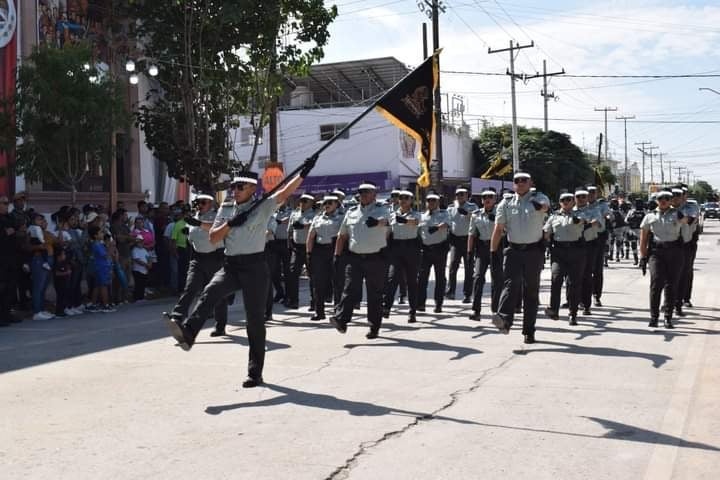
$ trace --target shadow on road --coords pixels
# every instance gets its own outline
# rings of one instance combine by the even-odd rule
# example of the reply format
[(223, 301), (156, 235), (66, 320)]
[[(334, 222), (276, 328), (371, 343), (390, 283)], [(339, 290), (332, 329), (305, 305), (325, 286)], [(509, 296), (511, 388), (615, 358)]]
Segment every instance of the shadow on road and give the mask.
[(472, 421), (443, 416), (438, 416), (427, 413), (412, 411), (365, 402), (342, 399), (332, 395), (308, 392), (273, 384), (266, 384), (265, 387), (272, 391), (283, 394), (273, 398), (260, 400), (253, 402), (243, 402), (225, 405), (211, 406), (206, 407), (205, 413), (212, 415), (218, 415), (224, 412), (243, 408), (266, 407), (287, 404), (292, 404), (300, 406), (339, 411), (344, 411), (354, 416), (378, 416), (393, 415), (410, 417), (421, 420), (435, 419), (448, 421), (463, 424), (480, 425)]
[(470, 355), (483, 353), (482, 351), (467, 347), (449, 345), (431, 341), (423, 341), (401, 338), (379, 337), (385, 340), (390, 340), (386, 343), (374, 343), (376, 342), (361, 344), (347, 344), (343, 347), (349, 349), (363, 347), (400, 347), (430, 351), (440, 351), (455, 352), (455, 356), (449, 360), (458, 360)]
[(673, 358), (666, 355), (624, 350), (608, 347), (589, 347), (580, 345), (557, 342), (545, 341), (538, 341), (535, 345), (545, 345), (554, 346), (557, 348), (533, 348), (522, 350), (513, 350), (514, 353), (520, 355), (527, 355), (533, 353), (547, 352), (558, 353), (565, 353), (581, 355), (587, 355), (609, 357), (634, 358), (643, 359), (650, 361), (654, 368), (658, 368)]

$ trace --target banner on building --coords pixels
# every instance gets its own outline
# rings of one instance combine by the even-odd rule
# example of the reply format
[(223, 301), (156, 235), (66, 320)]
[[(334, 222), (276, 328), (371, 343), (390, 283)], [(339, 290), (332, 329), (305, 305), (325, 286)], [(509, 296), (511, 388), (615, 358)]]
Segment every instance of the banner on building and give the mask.
[(433, 110), (434, 94), (438, 84), (439, 73), (437, 60), (440, 52), (437, 51), (386, 93), (376, 104), (376, 108), (386, 119), (416, 140), (420, 146), (418, 156), (421, 168), (421, 173), (417, 182), (420, 187), (428, 187), (430, 183), (430, 163), (435, 136), (435, 124)]
[[(0, 108), (12, 112), (14, 101), (16, 83), (15, 79), (17, 62), (17, 28), (18, 20), (16, 0), (0, 0)], [(15, 178), (8, 174), (10, 168), (14, 161), (14, 152), (10, 149), (6, 151), (0, 151), (0, 190), (0, 194), (9, 195), (13, 186), (10, 184)], [(11, 124), (3, 126), (10, 130), (14, 129), (14, 115), (6, 117)], [(13, 142), (11, 138), (4, 141)]]

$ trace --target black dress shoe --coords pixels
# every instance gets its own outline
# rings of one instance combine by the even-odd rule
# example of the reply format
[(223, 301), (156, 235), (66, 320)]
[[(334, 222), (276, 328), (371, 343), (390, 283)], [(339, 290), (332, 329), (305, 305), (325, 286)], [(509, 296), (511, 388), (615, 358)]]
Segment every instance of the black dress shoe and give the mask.
[(312, 304), (308, 307), (308, 311), (313, 312), (315, 311), (315, 308), (313, 304)]
[(473, 311), (468, 317), (470, 320), (479, 321), (481, 317), (479, 311)]
[(434, 309), (434, 313), (442, 313), (442, 307), (440, 306), (436, 306)]
[(166, 324), (170, 331), (172, 337), (177, 341), (179, 346), (185, 351), (189, 351), (191, 349), (194, 342), (194, 339), (190, 333), (185, 326), (181, 325), (174, 320), (169, 316), (166, 315), (165, 318)]
[(658, 319), (656, 318), (651, 318), (651, 319), (648, 325), (651, 328), (657, 328), (658, 326)]
[(500, 333), (507, 335), (509, 334), (509, 328), (506, 324), (505, 322), (499, 315), (495, 314), (492, 319), (492, 323), (499, 329)]
[(405, 304), (405, 298), (404, 296), (400, 296), (399, 299), (398, 303), (401, 304)]
[(408, 323), (415, 323), (416, 321), (416, 314), (414, 313), (409, 313), (408, 318)]
[(472, 301), (471, 297), (467, 296), (465, 296), (462, 301), (463, 304), (468, 304), (472, 303)]
[(689, 301), (685, 301), (684, 304), (685, 307), (689, 308), (693, 308), (693, 304)]
[(223, 328), (223, 330), (216, 330), (210, 333), (210, 336), (213, 337), (227, 336), (226, 332)]
[(569, 308), (569, 304), (570, 303), (566, 302), (562, 304), (561, 307), (562, 308)]
[(518, 314), (522, 313), (522, 307), (516, 307), (515, 309), (515, 313)]
[(576, 314), (572, 314), (570, 315), (569, 324), (571, 326), (577, 326), (578, 324), (576, 318)]
[(242, 386), (244, 388), (253, 388), (259, 386), (263, 384), (263, 378), (261, 377), (253, 378), (255, 377), (247, 377), (245, 381), (243, 381)]
[(318, 321), (326, 319), (325, 315), (314, 315), (309, 319), (312, 321)]
[(426, 311), (426, 307), (424, 306), (418, 306), (416, 309), (416, 311), (420, 312), (424, 312)]
[(289, 303), (283, 304), (289, 309), (291, 309), (295, 310), (299, 308), (299, 307), (298, 303), (291, 303), (287, 302)]
[(346, 324), (335, 317), (331, 316), (329, 319), (329, 323), (334, 327), (335, 327), (338, 332), (342, 334), (345, 334), (347, 330), (347, 324)]
[(675, 312), (677, 316), (684, 317), (686, 316), (685, 312), (682, 309), (682, 307), (676, 307)]
[(366, 334), (366, 338), (369, 339), (374, 339), (378, 338), (379, 334), (377, 330), (373, 329), (372, 329)]
[(266, 322), (271, 321), (273, 320), (273, 316), (272, 314), (268, 314), (264, 316), (264, 321)]
[(599, 297), (596, 296), (595, 299), (595, 306), (598, 307), (602, 307), (602, 304)]
[(446, 299), (453, 300), (455, 299), (455, 295), (451, 293), (447, 293), (445, 296)]
[(674, 329), (674, 326), (671, 319), (669, 318), (665, 318), (664, 323), (664, 328), (669, 329)]
[(353, 308), (356, 310), (361, 308), (361, 304), (362, 303), (358, 302), (354, 304)]
[(544, 312), (547, 316), (553, 320), (559, 320), (559, 313), (549, 308), (545, 308)]
[(583, 315), (588, 316), (592, 315), (591, 314), (591, 312), (590, 308), (585, 308), (583, 311)]
[(527, 344), (533, 344), (535, 343), (535, 339), (534, 334), (527, 334), (529, 335), (524, 335), (524, 343)]
[(390, 316), (390, 310), (388, 309), (383, 309), (382, 313), (382, 317), (386, 319), (388, 319)]

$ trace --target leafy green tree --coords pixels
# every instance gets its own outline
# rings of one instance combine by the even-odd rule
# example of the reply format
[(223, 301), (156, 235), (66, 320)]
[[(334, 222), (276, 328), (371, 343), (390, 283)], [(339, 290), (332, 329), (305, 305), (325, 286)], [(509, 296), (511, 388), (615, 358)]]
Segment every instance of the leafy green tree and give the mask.
[[(594, 173), (582, 151), (572, 143), (568, 135), (553, 131), (545, 132), (540, 129), (519, 126), (518, 131), (520, 168), (531, 174), (538, 189), (555, 199), (562, 190), (574, 191), (576, 187), (592, 181)], [(511, 162), (511, 125), (486, 127), (474, 143), (474, 174), (479, 177), (488, 167), (499, 152)], [(505, 179), (512, 179), (511, 172)]]
[(17, 124), (14, 135), (7, 133), (9, 109), (4, 109), (5, 119), (0, 124), (5, 126), (3, 137), (7, 147), (8, 137), (23, 139), (16, 149), (16, 171), (32, 183), (50, 178), (70, 190), (72, 205), (76, 202), (77, 189), (88, 173), (91, 164), (108, 165), (113, 154), (112, 134), (128, 125), (129, 117), (125, 105), (122, 85), (105, 75), (99, 75), (92, 66), (92, 57), (90, 49), (83, 46), (67, 46), (63, 49), (43, 48), (35, 49), (29, 58), (19, 67), (17, 93), (14, 103)]
[(704, 203), (710, 200), (708, 198), (714, 198), (714, 190), (712, 186), (707, 182), (702, 180), (698, 180), (690, 189), (690, 197), (694, 198), (700, 203)]
[[(300, 75), (323, 56), (323, 48), (329, 39), (328, 27), (337, 14), (337, 7), (325, 8), (323, 0), (234, 0), (154, 0), (130, 4), (129, 16), (135, 20), (136, 29), (133, 33), (141, 46), (138, 56), (160, 64), (159, 73), (152, 81), (153, 87), (137, 114), (137, 121), (146, 134), (146, 142), (157, 157), (167, 165), (170, 176), (187, 179), (190, 183), (203, 188), (212, 187), (219, 175), (235, 168), (249, 168), (252, 164), (261, 134), (270, 117), (274, 104), (285, 88), (287, 75)], [(249, 164), (240, 165), (229, 158), (228, 134), (230, 129), (238, 126), (237, 116), (250, 115), (254, 133), (254, 148)]]

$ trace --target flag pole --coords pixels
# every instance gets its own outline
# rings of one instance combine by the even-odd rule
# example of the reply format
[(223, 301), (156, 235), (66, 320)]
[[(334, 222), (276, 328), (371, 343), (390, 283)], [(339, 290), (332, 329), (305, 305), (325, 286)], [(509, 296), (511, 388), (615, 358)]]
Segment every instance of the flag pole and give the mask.
[[(442, 49), (438, 49), (430, 56), (414, 69), (406, 75), (366, 109), (346, 125), (331, 138), (322, 146), (307, 158), (317, 158), (336, 141), (340, 138), (362, 119), (375, 109), (378, 104), (387, 97), (395, 92), (399, 86), (407, 78), (429, 61), (434, 61), (434, 58), (439, 54)], [(280, 182), (268, 192), (264, 193), (262, 197), (254, 202), (247, 211), (248, 214), (254, 210), (261, 202), (275, 193), (293, 178), (298, 173), (303, 169), (302, 163), (291, 172)]]

